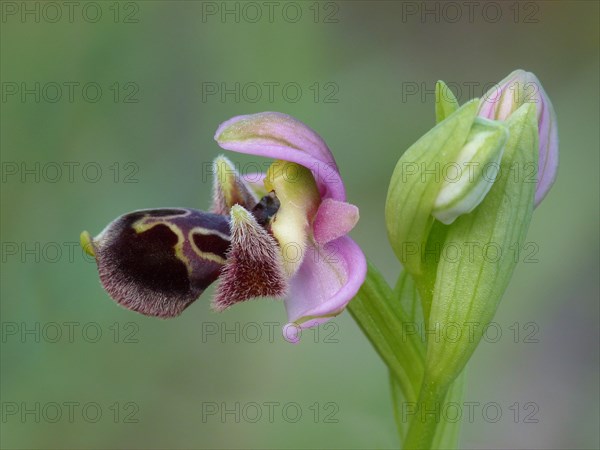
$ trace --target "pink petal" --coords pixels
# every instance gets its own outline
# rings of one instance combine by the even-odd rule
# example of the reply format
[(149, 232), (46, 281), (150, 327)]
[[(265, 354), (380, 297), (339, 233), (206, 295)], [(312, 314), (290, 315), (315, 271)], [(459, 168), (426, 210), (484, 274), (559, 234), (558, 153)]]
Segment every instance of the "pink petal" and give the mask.
[(503, 121), (507, 119), (510, 114), (517, 109), (519, 105), (515, 104), (514, 99), (519, 97), (520, 93), (515, 93), (514, 89), (520, 85), (521, 86), (532, 81), (528, 79), (527, 72), (520, 69), (511, 73), (504, 79), (492, 87), (482, 98), (480, 108), (478, 115), (491, 120), (499, 120)]
[(486, 93), (481, 100), (479, 116), (494, 120), (506, 120), (518, 107), (527, 102), (536, 103), (538, 123), (539, 143), (538, 179), (535, 196), (535, 206), (539, 205), (550, 189), (556, 178), (558, 167), (558, 133), (556, 116), (550, 99), (543, 88), (538, 78), (532, 73), (520, 69), (513, 72)]
[(359, 211), (357, 207), (351, 204), (331, 199), (324, 199), (320, 205), (313, 223), (313, 230), (315, 241), (320, 244), (325, 244), (349, 233), (354, 227), (359, 219)]
[(557, 121), (553, 106), (549, 98), (540, 84), (540, 95), (541, 101), (537, 103), (538, 117), (539, 147), (540, 148), (538, 166), (538, 181), (535, 196), (535, 206), (538, 206), (547, 194), (554, 182), (556, 178), (558, 170), (558, 147), (559, 145)]
[(303, 262), (290, 284), (290, 292), (285, 302), (289, 322), (284, 329), (284, 337), (291, 342), (298, 342), (300, 330), (312, 327), (327, 321), (339, 314), (356, 294), (363, 283), (366, 275), (366, 261), (364, 255), (358, 245), (347, 236), (343, 236), (323, 246), (307, 246)]
[(234, 151), (293, 162), (304, 166), (310, 169), (317, 183), (322, 198), (331, 198), (341, 201), (345, 201), (345, 189), (333, 156), (324, 141), (316, 132), (300, 121), (288, 115), (275, 112), (265, 112), (256, 114), (237, 116), (221, 124), (215, 133), (215, 139), (222, 148)]

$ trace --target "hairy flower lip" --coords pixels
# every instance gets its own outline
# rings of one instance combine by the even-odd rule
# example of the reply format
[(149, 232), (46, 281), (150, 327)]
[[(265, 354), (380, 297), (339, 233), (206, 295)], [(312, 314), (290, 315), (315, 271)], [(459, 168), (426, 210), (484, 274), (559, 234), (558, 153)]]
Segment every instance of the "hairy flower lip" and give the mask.
[(212, 304), (214, 311), (221, 311), (237, 303), (256, 297), (281, 297), (287, 290), (287, 282), (285, 278), (278, 248), (274, 239), (257, 221), (253, 214), (240, 205), (232, 205), (230, 214), (231, 244), (223, 270), (219, 278), (220, 282)]

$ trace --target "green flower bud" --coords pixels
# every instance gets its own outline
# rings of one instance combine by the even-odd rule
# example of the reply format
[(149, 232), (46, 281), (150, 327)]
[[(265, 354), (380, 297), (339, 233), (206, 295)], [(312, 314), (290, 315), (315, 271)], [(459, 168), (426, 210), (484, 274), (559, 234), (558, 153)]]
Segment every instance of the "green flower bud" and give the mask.
[(444, 224), (451, 224), (458, 216), (469, 213), (479, 205), (491, 188), (496, 178), (508, 134), (507, 129), (502, 123), (478, 118), (474, 122), (466, 142), (453, 165), (457, 175), (450, 178), (447, 172), (442, 186), (435, 201), (432, 213), (434, 217)]

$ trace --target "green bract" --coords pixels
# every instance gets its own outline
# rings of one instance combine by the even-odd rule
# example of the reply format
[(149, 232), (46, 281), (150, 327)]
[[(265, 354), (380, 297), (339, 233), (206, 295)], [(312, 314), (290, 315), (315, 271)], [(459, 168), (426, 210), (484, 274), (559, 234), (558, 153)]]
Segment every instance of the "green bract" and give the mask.
[(436, 123), (440, 122), (449, 116), (459, 108), (459, 104), (451, 89), (442, 81), (437, 81), (435, 90), (436, 100), (435, 108), (436, 118)]

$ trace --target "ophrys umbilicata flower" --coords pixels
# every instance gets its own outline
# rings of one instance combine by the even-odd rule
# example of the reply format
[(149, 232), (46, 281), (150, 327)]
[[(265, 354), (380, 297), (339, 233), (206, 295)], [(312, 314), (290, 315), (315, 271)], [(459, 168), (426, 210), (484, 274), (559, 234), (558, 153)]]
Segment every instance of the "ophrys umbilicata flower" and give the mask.
[[(194, 301), (218, 278), (219, 282), (212, 304), (214, 309), (220, 311), (242, 301), (257, 297), (284, 298), (289, 322), (284, 328), (284, 337), (291, 342), (299, 341), (301, 329), (318, 325), (338, 315), (355, 295), (365, 278), (366, 266), (364, 255), (356, 243), (346, 236), (359, 219), (358, 208), (345, 202), (345, 189), (332, 154), (320, 136), (304, 124), (288, 115), (270, 112), (232, 118), (220, 126), (214, 138), (225, 149), (277, 159), (265, 174), (244, 177), (237, 173), (230, 161), (221, 156), (214, 161), (215, 180), (212, 213), (185, 208), (147, 209), (125, 214), (112, 222), (93, 240), (86, 232), (82, 233), (82, 243), (96, 259), (102, 284), (112, 298), (123, 306), (146, 315), (161, 317), (175, 317)], [(262, 186), (248, 180), (263, 180)]]

